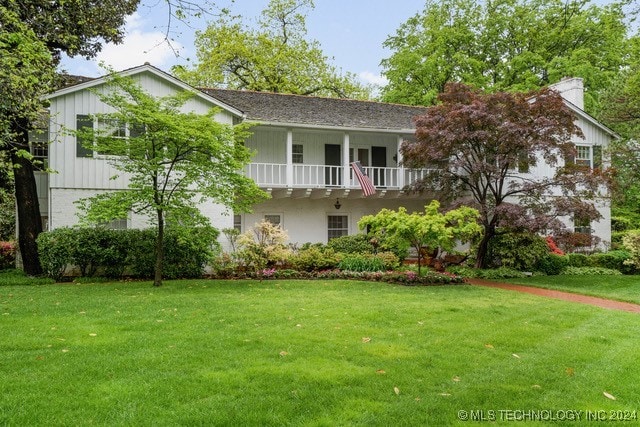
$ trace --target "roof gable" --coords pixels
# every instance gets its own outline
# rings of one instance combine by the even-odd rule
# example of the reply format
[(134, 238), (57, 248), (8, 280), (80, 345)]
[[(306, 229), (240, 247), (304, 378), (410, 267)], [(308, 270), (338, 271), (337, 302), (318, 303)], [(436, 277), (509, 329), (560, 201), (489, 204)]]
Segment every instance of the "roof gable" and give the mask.
[[(235, 107), (227, 104), (222, 100), (212, 97), (206, 93), (195, 88), (159, 69), (147, 63), (146, 64), (118, 72), (118, 75), (128, 77), (148, 73), (157, 77), (182, 90), (192, 92), (198, 97), (208, 103), (218, 107), (238, 117), (243, 117), (243, 113)], [(73, 93), (79, 91), (85, 90), (99, 86), (106, 82), (108, 76), (103, 76), (98, 78), (86, 80), (76, 84), (63, 88), (45, 96), (44, 99), (52, 99)]]

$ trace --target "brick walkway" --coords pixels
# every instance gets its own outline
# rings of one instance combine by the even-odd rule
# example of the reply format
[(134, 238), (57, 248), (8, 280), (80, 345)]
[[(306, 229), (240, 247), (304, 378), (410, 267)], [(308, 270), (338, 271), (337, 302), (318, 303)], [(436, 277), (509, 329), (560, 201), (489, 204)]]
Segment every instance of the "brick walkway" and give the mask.
[(467, 283), (472, 285), (492, 287), (526, 293), (551, 298), (591, 305), (609, 309), (626, 311), (629, 312), (640, 313), (640, 305), (626, 302), (622, 302), (603, 298), (595, 297), (572, 293), (520, 285), (500, 283), (479, 279), (467, 279)]

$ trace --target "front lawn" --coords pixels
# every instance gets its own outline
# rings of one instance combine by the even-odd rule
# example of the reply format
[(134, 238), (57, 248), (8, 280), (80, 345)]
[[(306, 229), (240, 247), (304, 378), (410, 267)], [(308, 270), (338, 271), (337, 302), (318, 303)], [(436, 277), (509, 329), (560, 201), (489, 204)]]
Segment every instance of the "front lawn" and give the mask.
[(412, 287), (358, 281), (191, 281), (168, 281), (164, 287), (152, 288), (150, 282), (0, 286), (0, 378), (0, 425), (14, 425), (443, 425), (463, 423), (465, 417), (505, 418), (526, 411), (543, 416), (564, 417), (571, 410), (599, 415), (620, 414), (636, 417), (640, 406), (640, 366), (637, 362), (637, 314), (614, 311), (495, 289), (463, 285)]
[(538, 276), (523, 278), (504, 280), (513, 283), (514, 283), (587, 295), (629, 302), (640, 304), (640, 275), (620, 276), (609, 276), (605, 275), (591, 276), (581, 276), (561, 275), (559, 276)]

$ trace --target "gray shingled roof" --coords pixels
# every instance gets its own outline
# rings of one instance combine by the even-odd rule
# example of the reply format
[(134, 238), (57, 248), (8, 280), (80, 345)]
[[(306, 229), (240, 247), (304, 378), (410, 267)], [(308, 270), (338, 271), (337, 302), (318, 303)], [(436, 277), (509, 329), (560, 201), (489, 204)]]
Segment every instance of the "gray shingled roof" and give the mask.
[(207, 94), (244, 112), (248, 121), (292, 124), (297, 123), (305, 125), (400, 130), (414, 129), (413, 117), (425, 113), (426, 107), (421, 107), (366, 101), (261, 92), (218, 89), (199, 89)]

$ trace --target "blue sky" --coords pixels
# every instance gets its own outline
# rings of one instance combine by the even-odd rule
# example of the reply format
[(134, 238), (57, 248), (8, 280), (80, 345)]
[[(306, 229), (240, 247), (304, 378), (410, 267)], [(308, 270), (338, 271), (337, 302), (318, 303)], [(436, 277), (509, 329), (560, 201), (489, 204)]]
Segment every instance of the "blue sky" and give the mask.
[[(381, 45), (407, 19), (423, 9), (426, 0), (315, 0), (315, 8), (308, 13), (307, 20), (308, 38), (319, 41), (325, 55), (333, 58), (332, 64), (346, 72), (354, 73), (367, 83), (380, 83), (380, 61), (391, 54)], [(167, 17), (166, 3), (162, 0), (144, 0), (138, 10), (127, 22), (127, 35), (122, 46), (106, 45), (95, 60), (89, 61), (82, 59), (64, 59), (61, 67), (69, 73), (95, 77), (103, 73), (97, 63), (102, 62), (118, 70), (140, 65), (146, 61), (166, 71), (176, 64), (188, 64), (187, 58), (196, 59), (193, 44), (196, 29), (205, 29), (208, 17), (192, 22), (191, 27), (174, 25), (173, 44), (181, 54), (177, 57), (166, 43), (162, 43)], [(239, 14), (255, 23), (255, 19), (268, 4), (268, 0), (237, 0), (230, 7), (234, 13)], [(229, 5), (229, 0), (217, 0), (217, 4), (222, 6)]]

